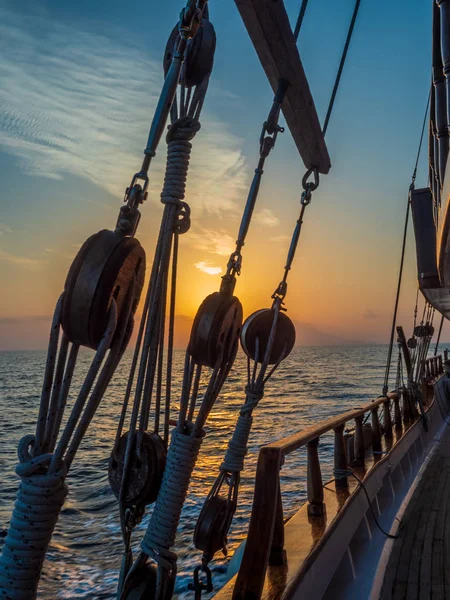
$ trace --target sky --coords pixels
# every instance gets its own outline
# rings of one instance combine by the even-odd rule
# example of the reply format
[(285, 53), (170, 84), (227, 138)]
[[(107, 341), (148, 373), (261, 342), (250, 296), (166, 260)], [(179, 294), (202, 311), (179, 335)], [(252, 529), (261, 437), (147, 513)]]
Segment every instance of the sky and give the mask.
[[(46, 347), (51, 316), (72, 259), (86, 238), (101, 229), (114, 227), (125, 188), (138, 168), (163, 79), (162, 58), (166, 41), (183, 4), (179, 1), (80, 0), (76, 2), (0, 0), (0, 179), (3, 188), (0, 218), (0, 349), (36, 349)], [(301, 342), (303, 332), (322, 332), (318, 338), (387, 343), (395, 294), (405, 207), (430, 83), (431, 3), (415, 0), (406, 3), (363, 0), (327, 136), (332, 169), (322, 180), (306, 215), (301, 240), (290, 277), (286, 304)], [(240, 218), (258, 156), (258, 137), (274, 96), (232, 0), (210, 0), (210, 16), (217, 33), (215, 64), (201, 119), (202, 128), (194, 141), (186, 197), (192, 212), (192, 227), (180, 240), (179, 273), (176, 313), (177, 345), (184, 346), (197, 308), (206, 295), (217, 290), (238, 230)], [(292, 231), (298, 216), (304, 166), (288, 131), (281, 135), (267, 163), (255, 213), (244, 250), (243, 270), (236, 289), (247, 314), (270, 305), (270, 296), (280, 280)], [(310, 0), (299, 42), (300, 53), (321, 120), (323, 120), (353, 8), (354, 0)], [(143, 208), (137, 237), (146, 249), (149, 272), (162, 210), (159, 198), (164, 172), (165, 144), (163, 139), (151, 169), (149, 197)], [(413, 235), (410, 230), (399, 319), (409, 333), (412, 323), (417, 278)], [(426, 143), (417, 179), (417, 187), (427, 186)], [(291, 21), (295, 21), (300, 2), (285, 1)]]

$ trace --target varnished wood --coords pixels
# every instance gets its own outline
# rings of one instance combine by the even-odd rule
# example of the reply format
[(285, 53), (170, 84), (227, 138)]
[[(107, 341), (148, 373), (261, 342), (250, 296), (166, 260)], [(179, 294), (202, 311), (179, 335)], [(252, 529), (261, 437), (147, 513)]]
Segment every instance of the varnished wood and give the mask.
[(348, 477), (342, 473), (348, 469), (344, 435), (344, 425), (340, 425), (334, 429), (334, 463), (336, 484), (336, 488), (348, 488)]
[(323, 501), (324, 497), (323, 486), (318, 450), (319, 438), (316, 438), (308, 442), (307, 447), (307, 486), (308, 508), (308, 514), (311, 516), (319, 516), (324, 514), (324, 505)]
[(286, 553), (284, 549), (284, 519), (282, 498), (280, 485), (278, 483), (278, 495), (276, 512), (272, 542), (269, 558), (269, 565), (276, 566), (282, 565), (286, 563)]
[(372, 430), (372, 449), (374, 453), (381, 453), (382, 446), (381, 441), (381, 431), (378, 414), (378, 408), (371, 410)]
[[(284, 597), (286, 590), (292, 586), (295, 580), (308, 570), (319, 547), (325, 543), (325, 538), (337, 523), (341, 510), (345, 514), (348, 501), (360, 486), (354, 478), (349, 478), (347, 489), (335, 487), (330, 483), (322, 487), (323, 499), (326, 509), (324, 516), (308, 516), (308, 502), (300, 510), (297, 514), (286, 523), (284, 531), (284, 547), (287, 553), (287, 565), (271, 566), (267, 569), (271, 548), (275, 546), (275, 522), (280, 520), (281, 512), (278, 508), (278, 502), (281, 497), (279, 486), (279, 471), (286, 455), (314, 440), (327, 431), (342, 427), (349, 421), (356, 420), (356, 429), (363, 446), (362, 425), (365, 414), (386, 401), (387, 397), (382, 397), (360, 408), (326, 421), (328, 427), (323, 423), (263, 447), (259, 455), (255, 489), (255, 497), (251, 517), (249, 533), (239, 574), (228, 583), (218, 595), (218, 599), (225, 600), (232, 598), (247, 599), (251, 600), (262, 597), (266, 600)], [(420, 424), (417, 420), (407, 427), (395, 430), (395, 440), (387, 442), (382, 441), (383, 454), (395, 449), (404, 436), (412, 434)], [(376, 462), (370, 452), (364, 459), (364, 467), (354, 467), (359, 477), (367, 478), (373, 470), (386, 465), (386, 455)], [(399, 394), (389, 394), (388, 397), (399, 407)], [(427, 411), (436, 409), (435, 404), (430, 402)], [(348, 438), (354, 440), (355, 434)]]
[(330, 159), (314, 103), (285, 8), (282, 0), (275, 2), (271, 0), (235, 0), (237, 6), (265, 72), (274, 92), (276, 92), (280, 80), (286, 81), (289, 85), (282, 107), (284, 116), (298, 150), (307, 168), (318, 168), (320, 173), (328, 173), (330, 166)]
[(355, 426), (354, 449), (354, 459), (353, 466), (358, 467), (365, 467), (365, 448), (364, 439), (363, 422), (364, 416), (360, 415), (355, 418)]
[[(318, 424), (305, 428), (299, 432), (269, 444), (264, 447), (280, 451), (282, 456), (286, 456), (301, 447), (306, 445), (310, 441), (323, 435), (323, 434), (359, 417), (362, 417), (374, 408), (379, 406), (385, 401), (385, 397), (381, 397), (359, 408), (344, 412), (340, 415), (322, 421)], [(387, 397), (393, 400), (398, 397), (397, 392), (388, 393)]]
[(281, 465), (281, 459), (280, 452), (275, 449), (267, 447), (262, 447), (258, 460), (255, 484), (255, 491), (246, 548), (233, 592), (232, 600), (252, 600), (260, 598), (265, 578), (260, 574), (266, 572), (271, 548), (279, 494), (279, 472)]
[(388, 439), (392, 439), (393, 437), (392, 425), (391, 408), (391, 402), (387, 398), (383, 404), (383, 410), (384, 432), (384, 436)]

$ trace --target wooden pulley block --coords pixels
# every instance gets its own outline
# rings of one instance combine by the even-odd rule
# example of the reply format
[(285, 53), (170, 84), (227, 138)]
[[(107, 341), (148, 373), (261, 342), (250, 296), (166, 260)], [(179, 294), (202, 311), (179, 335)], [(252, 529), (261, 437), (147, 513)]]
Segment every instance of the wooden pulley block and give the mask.
[(62, 311), (62, 326), (72, 343), (83, 345), (96, 350), (107, 326), (111, 301), (116, 300), (119, 320), (129, 287), (135, 274), (136, 281), (132, 306), (132, 314), (136, 310), (144, 283), (145, 269), (145, 251), (136, 238), (124, 236), (114, 231), (102, 230), (89, 238), (82, 246), (71, 265), (65, 284)]
[(196, 548), (201, 551), (208, 559), (212, 559), (215, 554), (220, 550), (225, 550), (226, 546), (226, 541), (229, 518), (228, 509), (228, 498), (221, 496), (213, 496), (204, 503), (198, 519), (194, 533), (194, 543)]
[(224, 348), (223, 361), (235, 359), (231, 355), (235, 346), (235, 342), (239, 337), (243, 315), (242, 306), (238, 298), (224, 292), (216, 292), (207, 296), (199, 308), (195, 317), (191, 333), (189, 345), (189, 352), (198, 365), (204, 365), (214, 368)]
[[(257, 362), (263, 363), (275, 314), (273, 309), (261, 309), (248, 317), (243, 324), (240, 340), (241, 339), (242, 348), (247, 356), (253, 360), (256, 360), (256, 341), (258, 338), (259, 342)], [(288, 316), (284, 312), (279, 312), (275, 335), (268, 364), (275, 364), (282, 358), (286, 358), (290, 353), (294, 346), (296, 337), (295, 326)]]
[[(126, 483), (126, 490), (124, 496), (126, 506), (147, 505), (153, 503), (156, 499), (161, 483), (165, 466), (167, 452), (163, 441), (158, 434), (145, 432), (142, 437), (142, 443), (139, 457), (134, 447), (131, 468)], [(125, 460), (128, 432), (121, 436), (117, 450), (110, 456), (108, 475), (110, 486), (115, 496), (119, 499)]]
[(157, 568), (154, 564), (148, 563), (144, 563), (132, 571), (126, 579), (124, 587), (120, 596), (121, 600), (153, 600), (156, 596)]
[[(195, 36), (189, 42), (186, 59), (184, 63), (184, 71), (185, 85), (189, 88), (199, 84), (211, 73), (213, 66), (216, 43), (216, 36), (214, 28), (210, 21), (203, 18), (201, 24)], [(172, 60), (178, 42), (179, 32), (177, 24), (172, 31), (166, 46), (164, 57), (164, 74), (166, 75), (170, 67)]]
[(417, 342), (416, 338), (412, 337), (408, 339), (407, 344), (408, 348), (413, 349), (417, 347)]
[(425, 326), (421, 325), (419, 325), (414, 328), (414, 335), (417, 337), (424, 337), (425, 335)]

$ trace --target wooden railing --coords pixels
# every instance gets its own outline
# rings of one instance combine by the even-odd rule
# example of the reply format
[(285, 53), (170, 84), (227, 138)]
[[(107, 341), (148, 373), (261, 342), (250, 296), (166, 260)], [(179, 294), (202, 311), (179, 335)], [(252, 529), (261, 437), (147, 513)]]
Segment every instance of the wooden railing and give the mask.
[[(307, 455), (307, 511), (310, 518), (321, 518), (325, 511), (323, 481), (318, 449), (320, 439), (323, 435), (334, 432), (334, 471), (336, 490), (348, 487), (348, 466), (357, 471), (359, 476), (363, 478), (370, 461), (376, 462), (385, 454), (389, 454), (395, 440), (399, 439), (419, 416), (416, 407), (407, 391), (391, 393), (363, 406), (328, 419), (261, 448), (257, 465), (254, 498), (248, 535), (242, 561), (233, 592), (233, 600), (256, 599), (261, 597), (268, 565), (282, 565), (284, 558), (284, 524), (283, 507), (280, 483), (280, 471), (286, 456), (306, 446)], [(443, 373), (442, 355), (426, 359), (427, 385)], [(364, 424), (366, 416), (371, 418), (371, 433), (368, 445)], [(352, 432), (345, 434), (350, 425)], [(424, 400), (427, 407), (428, 393)], [(380, 411), (382, 415), (382, 427), (380, 423)]]
[(438, 355), (427, 359), (425, 362), (425, 376), (428, 382), (434, 379), (443, 372), (443, 362), (442, 355)]

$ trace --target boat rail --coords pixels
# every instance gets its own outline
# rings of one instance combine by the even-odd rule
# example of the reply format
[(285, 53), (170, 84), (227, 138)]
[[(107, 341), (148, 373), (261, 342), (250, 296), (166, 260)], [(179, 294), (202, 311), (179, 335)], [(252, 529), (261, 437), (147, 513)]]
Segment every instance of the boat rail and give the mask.
[[(420, 416), (407, 390), (403, 389), (383, 396), (363, 406), (327, 419), (262, 447), (258, 458), (252, 511), (247, 539), (241, 564), (232, 594), (233, 599), (259, 599), (262, 594), (268, 565), (275, 566), (285, 564), (283, 503), (280, 482), (280, 472), (286, 456), (306, 447), (307, 457), (307, 514), (309, 519), (321, 518), (325, 511), (324, 496), (324, 486), (318, 449), (320, 438), (329, 433), (334, 433), (334, 472), (336, 491), (343, 490), (346, 499), (360, 486), (356, 484), (348, 491), (350, 468), (359, 476), (358, 482), (363, 479), (373, 465), (390, 453), (397, 443)], [(424, 403), (426, 409), (431, 405), (430, 385), (444, 373), (442, 355), (429, 357), (425, 362), (425, 375), (422, 381), (424, 392)], [(371, 430), (368, 436), (365, 418), (371, 416)], [(353, 424), (352, 433), (348, 429), (349, 423)], [(337, 511), (336, 517), (343, 506), (343, 502)], [(379, 411), (383, 417), (381, 425)]]

